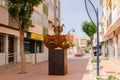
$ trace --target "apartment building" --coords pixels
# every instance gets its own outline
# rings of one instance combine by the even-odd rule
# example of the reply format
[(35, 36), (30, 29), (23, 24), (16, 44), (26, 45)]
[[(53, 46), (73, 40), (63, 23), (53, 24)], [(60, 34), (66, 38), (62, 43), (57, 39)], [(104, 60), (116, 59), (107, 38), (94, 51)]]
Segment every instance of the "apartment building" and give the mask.
[(87, 47), (87, 39), (84, 37), (77, 37), (73, 36), (73, 42), (74, 46), (69, 48), (67, 51), (68, 55), (73, 55), (81, 53), (85, 53), (85, 51)]
[[(47, 34), (49, 34), (53, 35), (54, 33), (52, 29), (52, 24), (58, 24), (58, 21), (57, 23), (56, 18), (60, 18), (60, 0), (45, 0), (42, 4), (37, 7), (34, 7), (34, 11), (30, 21), (31, 23), (31, 25), (28, 31), (26, 33), (25, 31), (24, 42), (25, 50), (26, 62), (30, 62), (35, 63), (47, 60), (48, 58), (48, 50), (45, 46), (43, 42), (44, 38)], [(9, 16), (9, 12), (8, 14), (6, 3), (7, 5), (7, 0), (0, 0), (0, 65), (3, 65), (8, 64), (14, 62), (19, 62), (20, 60), (20, 38), (19, 31), (17, 25), (16, 20)]]
[(107, 43), (107, 52), (110, 58), (119, 59), (120, 57), (120, 0), (100, 0), (100, 2), (102, 6), (102, 18), (100, 26), (101, 28), (101, 34), (103, 34), (102, 41), (105, 41), (103, 42)]
[(68, 55), (73, 55), (77, 53), (78, 53), (78, 38), (72, 35), (71, 35), (73, 39), (73, 45), (75, 46), (72, 46), (68, 49), (67, 50)]
[(79, 53), (85, 53), (85, 51), (87, 47), (87, 39), (84, 37), (79, 37), (78, 42), (79, 46), (78, 49)]

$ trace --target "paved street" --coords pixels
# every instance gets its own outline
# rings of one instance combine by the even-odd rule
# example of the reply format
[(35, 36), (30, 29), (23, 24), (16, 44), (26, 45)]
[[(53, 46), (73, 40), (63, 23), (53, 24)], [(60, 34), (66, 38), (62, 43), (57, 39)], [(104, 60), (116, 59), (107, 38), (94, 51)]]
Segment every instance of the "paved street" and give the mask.
[(89, 59), (85, 58), (79, 58), (81, 57), (74, 58), (76, 57), (72, 58), (72, 57), (68, 59), (68, 74), (64, 76), (54, 76), (48, 75), (48, 63), (47, 61), (40, 63), (32, 65), (30, 65), (30, 68), (28, 65), (27, 70), (28, 73), (26, 74), (18, 74), (19, 71), (10, 72), (2, 74), (4, 73), (1, 73), (0, 76), (0, 80), (89, 80), (90, 77), (88, 65)]
[[(27, 73), (25, 74), (19, 74), (19, 70), (18, 69), (14, 71), (5, 73), (5, 72), (2, 73), (1, 71), (0, 76), (0, 80), (96, 80), (94, 79), (96, 76), (96, 69), (93, 69), (89, 58), (89, 55), (88, 54), (82, 57), (78, 57), (70, 56), (68, 58), (68, 74), (64, 76), (62, 76), (48, 75), (48, 63), (47, 61), (35, 64), (29, 64), (25, 65), (27, 66)], [(100, 71), (100, 76), (105, 77), (103, 76), (113, 75), (119, 77), (120, 80), (120, 64), (117, 63), (119, 62), (115, 62), (108, 59), (102, 59), (100, 63), (101, 66)]]

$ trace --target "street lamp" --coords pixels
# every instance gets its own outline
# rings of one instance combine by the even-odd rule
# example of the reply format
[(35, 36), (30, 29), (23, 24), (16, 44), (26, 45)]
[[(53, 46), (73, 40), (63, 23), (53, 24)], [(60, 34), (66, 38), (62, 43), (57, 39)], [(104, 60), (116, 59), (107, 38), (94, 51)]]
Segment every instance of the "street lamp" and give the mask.
[(75, 28), (74, 30), (73, 28), (69, 30), (67, 34), (71, 35), (70, 34), (71, 30), (73, 32), (75, 32)]
[(97, 30), (97, 76), (99, 76), (99, 30), (98, 17), (98, 7), (96, 10), (95, 8), (91, 1), (89, 0), (85, 0), (85, 6), (88, 16), (94, 25), (96, 26)]
[[(70, 32), (75, 32), (75, 29), (73, 28), (69, 30), (67, 34), (70, 35)], [(69, 54), (71, 51), (72, 48), (72, 55), (74, 52), (73, 51), (73, 47), (69, 48)]]

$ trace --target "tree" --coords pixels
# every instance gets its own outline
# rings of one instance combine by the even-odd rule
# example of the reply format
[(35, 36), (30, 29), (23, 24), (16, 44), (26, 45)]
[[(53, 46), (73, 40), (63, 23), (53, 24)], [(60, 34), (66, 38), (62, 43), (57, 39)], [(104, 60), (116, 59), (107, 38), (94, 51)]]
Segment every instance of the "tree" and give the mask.
[(86, 34), (90, 39), (90, 43), (91, 51), (92, 53), (91, 53), (93, 57), (93, 47), (92, 48), (93, 44), (94, 34), (95, 34), (97, 30), (96, 31), (96, 26), (91, 22), (84, 21), (82, 24), (82, 29), (85, 34), (86, 32)]
[(24, 46), (24, 31), (27, 27), (28, 29), (30, 25), (30, 19), (34, 10), (33, 8), (38, 6), (38, 5), (42, 3), (43, 0), (8, 0), (8, 11), (12, 18), (13, 17), (15, 19), (18, 25), (20, 36), (20, 48), (21, 62), (21, 72), (22, 74), (25, 73), (25, 61)]
[(90, 40), (87, 40), (87, 47), (86, 51), (89, 52), (90, 48)]
[(87, 40), (87, 47), (91, 46), (90, 45), (90, 40)]

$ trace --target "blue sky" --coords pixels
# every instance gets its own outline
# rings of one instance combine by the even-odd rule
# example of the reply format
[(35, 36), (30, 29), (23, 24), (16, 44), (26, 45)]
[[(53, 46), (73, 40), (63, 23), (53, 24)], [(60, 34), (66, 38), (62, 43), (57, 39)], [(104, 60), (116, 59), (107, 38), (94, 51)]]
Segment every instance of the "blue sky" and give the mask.
[[(61, 24), (65, 24), (65, 27), (63, 33), (64, 34), (69, 33), (67, 32), (73, 28), (75, 29), (75, 32), (72, 32), (69, 34), (74, 35), (77, 37), (82, 36), (86, 36), (82, 31), (80, 28), (81, 27), (81, 23), (86, 20), (89, 20), (88, 16), (86, 12), (84, 1), (85, 0), (60, 0), (61, 2)], [(101, 7), (99, 3), (99, 0), (90, 0), (94, 3), (92, 4), (97, 4), (94, 6), (99, 8), (99, 13), (100, 11), (99, 15), (100, 13), (101, 15)]]

